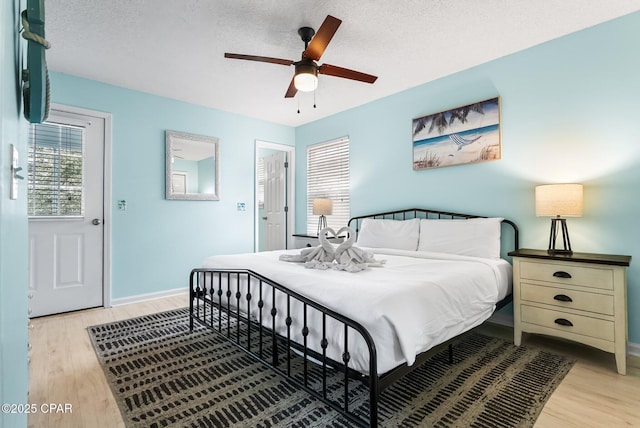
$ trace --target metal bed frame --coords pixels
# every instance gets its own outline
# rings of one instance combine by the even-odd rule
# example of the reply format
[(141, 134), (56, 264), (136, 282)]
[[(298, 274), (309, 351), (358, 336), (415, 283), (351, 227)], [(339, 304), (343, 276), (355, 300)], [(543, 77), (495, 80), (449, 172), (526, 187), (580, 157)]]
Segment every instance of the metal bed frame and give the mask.
[[(449, 361), (453, 363), (452, 339), (417, 356), (414, 364), (409, 366), (405, 363), (381, 375), (377, 373), (377, 349), (372, 337), (362, 325), (342, 315), (251, 270), (199, 268), (190, 272), (190, 328), (192, 332), (196, 321), (214, 331), (246, 353), (286, 378), (296, 386), (305, 390), (337, 411), (349, 421), (359, 426), (378, 427), (378, 401), (383, 390), (396, 381), (424, 363), (432, 355), (448, 346), (449, 352)], [(350, 218), (348, 225), (358, 234), (363, 219), (368, 218), (403, 220), (418, 218), (441, 219), (455, 219), (482, 218), (483, 216), (455, 213), (418, 208), (413, 208)], [(367, 345), (369, 366), (366, 374), (350, 368), (349, 335), (358, 334)], [(339, 324), (344, 330), (344, 342), (341, 350), (342, 361), (331, 360), (327, 355), (327, 324)], [(319, 315), (322, 321), (321, 334), (322, 338), (319, 343), (309, 343), (309, 319), (312, 313)], [(511, 226), (514, 249), (519, 249), (519, 233), (516, 224), (506, 218), (502, 223)], [(293, 319), (292, 304), (302, 306), (302, 319)], [(278, 310), (275, 303), (277, 299), (286, 299), (286, 311)], [(511, 301), (510, 295), (497, 304), (497, 310)], [(257, 309), (258, 316), (251, 316), (249, 308)], [(302, 340), (296, 341), (291, 337), (301, 333)], [(252, 295), (250, 283), (257, 292), (257, 296)], [(287, 331), (276, 333), (278, 326)], [(363, 395), (363, 384), (369, 391)]]

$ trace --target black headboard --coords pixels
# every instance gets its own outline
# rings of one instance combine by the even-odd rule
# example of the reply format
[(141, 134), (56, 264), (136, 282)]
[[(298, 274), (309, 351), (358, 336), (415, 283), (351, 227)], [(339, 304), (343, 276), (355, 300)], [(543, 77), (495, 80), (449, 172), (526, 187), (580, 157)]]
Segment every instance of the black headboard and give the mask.
[[(355, 232), (357, 237), (363, 219), (367, 218), (401, 220), (408, 220), (416, 218), (425, 219), (458, 219), (481, 218), (488, 218), (485, 216), (470, 214), (465, 214), (440, 211), (422, 208), (411, 208), (406, 209), (366, 215), (353, 217), (349, 220), (348, 224)], [(513, 230), (513, 240), (514, 246), (513, 250), (519, 249), (519, 233), (517, 225), (510, 220), (504, 219), (501, 224), (510, 226)]]

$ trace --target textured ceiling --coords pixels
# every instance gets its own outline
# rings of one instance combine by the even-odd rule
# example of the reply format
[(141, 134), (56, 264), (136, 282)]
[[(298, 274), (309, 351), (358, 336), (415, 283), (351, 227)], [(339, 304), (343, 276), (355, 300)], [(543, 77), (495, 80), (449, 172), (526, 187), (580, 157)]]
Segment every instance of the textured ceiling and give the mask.
[[(310, 122), (564, 35), (639, 10), (640, 0), (483, 0), (413, 0), (393, 1), (371, 0), (347, 1), (341, 0), (46, 0), (46, 36), (53, 46), (47, 53), (49, 69), (107, 83), (292, 126)], [(321, 75), (316, 95), (317, 109), (313, 108), (313, 93), (300, 93), (292, 100), (283, 96), (294, 72), (293, 67), (223, 58), (224, 51), (297, 60), (305, 46), (296, 32), (300, 26), (310, 26), (317, 30), (328, 13), (343, 21), (320, 61), (380, 76), (374, 85)]]

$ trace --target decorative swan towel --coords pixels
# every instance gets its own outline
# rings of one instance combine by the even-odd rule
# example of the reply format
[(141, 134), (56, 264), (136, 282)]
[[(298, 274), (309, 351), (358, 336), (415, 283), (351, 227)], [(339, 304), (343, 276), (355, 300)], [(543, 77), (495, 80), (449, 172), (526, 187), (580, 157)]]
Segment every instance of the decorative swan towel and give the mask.
[(319, 236), (320, 245), (319, 246), (302, 249), (299, 255), (282, 254), (279, 258), (281, 261), (296, 262), (301, 262), (305, 263), (314, 261), (320, 263), (330, 263), (334, 260), (335, 250), (332, 244), (328, 242), (325, 233), (325, 231), (330, 228), (326, 228), (321, 231), (321, 236)]
[[(299, 255), (289, 255), (283, 254), (278, 258), (282, 261), (304, 263), (305, 267), (316, 269), (333, 269), (342, 270), (350, 272), (358, 272), (373, 266), (378, 267), (382, 266), (386, 261), (374, 259), (373, 254), (353, 245), (355, 238), (354, 232), (349, 227), (342, 227), (337, 233), (331, 228), (324, 228), (320, 233), (319, 239), (320, 245), (316, 247), (302, 249)], [(335, 248), (328, 240), (328, 236), (338, 237), (346, 233), (346, 240)]]

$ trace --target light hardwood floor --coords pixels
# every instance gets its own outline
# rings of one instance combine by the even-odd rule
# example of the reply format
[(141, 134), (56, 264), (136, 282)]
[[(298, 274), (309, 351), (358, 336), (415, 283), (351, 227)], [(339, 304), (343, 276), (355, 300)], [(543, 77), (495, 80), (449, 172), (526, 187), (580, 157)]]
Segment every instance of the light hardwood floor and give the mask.
[[(44, 413), (40, 411), (28, 417), (28, 427), (91, 427), (100, 428), (125, 427), (122, 419), (89, 340), (86, 328), (90, 326), (186, 306), (188, 302), (186, 294), (105, 309), (93, 309), (32, 320), (30, 332), (30, 365), (29, 402), (38, 406), (47, 403), (71, 405), (71, 413)], [(535, 427), (609, 427), (640, 426), (640, 359), (629, 358), (627, 376), (616, 374), (614, 356), (585, 346), (534, 335), (525, 335), (523, 344), (527, 346), (539, 346), (575, 357), (578, 361), (548, 401)], [(485, 324), (479, 328), (483, 333), (510, 338), (513, 334), (513, 329), (493, 324)]]

